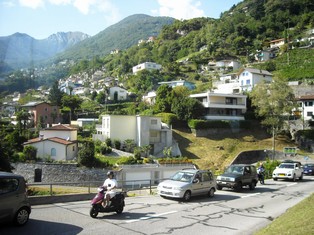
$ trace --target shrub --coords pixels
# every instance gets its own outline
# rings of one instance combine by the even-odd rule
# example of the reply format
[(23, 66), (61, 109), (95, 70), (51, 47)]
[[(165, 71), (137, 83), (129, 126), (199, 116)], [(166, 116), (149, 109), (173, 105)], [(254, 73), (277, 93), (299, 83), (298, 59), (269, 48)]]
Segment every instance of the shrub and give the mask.
[(175, 122), (178, 121), (178, 117), (175, 114), (171, 113), (160, 113), (155, 116), (160, 117), (161, 117), (161, 121), (164, 123), (169, 124), (167, 125), (171, 125)]
[(37, 148), (33, 147), (35, 146), (28, 145), (24, 147), (23, 152), (25, 156), (25, 159), (28, 160), (36, 160)]
[(117, 139), (113, 140), (113, 147), (116, 149), (120, 150), (121, 148), (121, 141)]
[(207, 121), (209, 120), (204, 120), (192, 119), (188, 121), (188, 126), (193, 129), (199, 129), (216, 128), (230, 128), (230, 123), (229, 121), (213, 120)]

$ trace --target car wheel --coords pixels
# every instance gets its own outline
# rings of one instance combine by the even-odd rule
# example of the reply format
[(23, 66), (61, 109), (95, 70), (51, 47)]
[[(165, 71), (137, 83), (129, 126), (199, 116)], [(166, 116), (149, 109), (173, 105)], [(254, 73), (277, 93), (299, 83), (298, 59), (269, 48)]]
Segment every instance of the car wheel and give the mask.
[(256, 183), (255, 182), (251, 182), (251, 184), (249, 186), (250, 190), (254, 190), (256, 185)]
[(238, 182), (235, 188), (235, 191), (241, 191), (242, 189), (242, 182)]
[(217, 189), (220, 190), (222, 190), (222, 186), (218, 185), (217, 184)]
[(296, 180), (296, 175), (294, 173), (292, 180), (294, 183)]
[(98, 209), (97, 211), (96, 207), (91, 207), (90, 211), (90, 215), (92, 218), (96, 218), (98, 214)]
[(302, 180), (303, 178), (303, 172), (299, 178), (299, 180)]
[(210, 197), (213, 197), (215, 192), (215, 189), (213, 188), (211, 188), (208, 193), (209, 198)]
[(190, 201), (191, 197), (191, 192), (190, 191), (186, 191), (183, 197), (183, 200), (187, 202), (188, 201)]
[(26, 224), (29, 219), (29, 209), (25, 207), (24, 207), (20, 209), (19, 209), (16, 214), (14, 218), (14, 224), (18, 226), (22, 226)]

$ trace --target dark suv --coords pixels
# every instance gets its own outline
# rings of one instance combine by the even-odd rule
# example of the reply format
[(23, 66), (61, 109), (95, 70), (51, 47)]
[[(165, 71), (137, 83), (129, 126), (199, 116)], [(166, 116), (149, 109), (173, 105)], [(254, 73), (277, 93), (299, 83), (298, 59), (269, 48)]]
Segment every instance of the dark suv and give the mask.
[(249, 186), (250, 190), (254, 190), (258, 181), (258, 176), (257, 174), (256, 167), (252, 165), (246, 164), (234, 164), (232, 165), (231, 165), (227, 168), (226, 169), (222, 175), (217, 176), (217, 189), (220, 190), (224, 187), (229, 188), (231, 188), (237, 191), (241, 190), (243, 186)]
[(26, 183), (24, 178), (22, 176), (11, 173), (5, 172), (0, 172), (0, 223), (8, 222), (12, 222), (16, 225), (21, 226), (27, 223), (29, 216), (31, 212), (31, 207), (27, 197)]

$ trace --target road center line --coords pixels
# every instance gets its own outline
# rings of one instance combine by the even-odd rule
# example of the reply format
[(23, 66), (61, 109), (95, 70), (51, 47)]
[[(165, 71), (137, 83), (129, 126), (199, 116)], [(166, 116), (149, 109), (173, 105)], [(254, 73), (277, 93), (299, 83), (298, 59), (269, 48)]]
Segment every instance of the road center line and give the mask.
[(126, 221), (126, 223), (131, 223), (143, 220), (145, 220), (161, 216), (174, 213), (178, 212), (179, 211), (171, 211), (163, 213), (150, 216), (140, 217), (142, 218), (130, 220)]
[(244, 195), (246, 196), (241, 196), (241, 198), (243, 198), (252, 197), (260, 194), (262, 193), (253, 193), (255, 194)]

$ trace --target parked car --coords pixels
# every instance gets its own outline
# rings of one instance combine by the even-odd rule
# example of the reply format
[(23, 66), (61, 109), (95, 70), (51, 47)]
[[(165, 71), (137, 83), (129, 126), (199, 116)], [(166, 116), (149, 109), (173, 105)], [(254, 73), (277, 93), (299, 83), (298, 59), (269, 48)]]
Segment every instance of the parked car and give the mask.
[(250, 190), (254, 190), (258, 181), (258, 177), (256, 167), (252, 165), (248, 164), (233, 164), (231, 165), (225, 169), (224, 173), (218, 176), (217, 177), (217, 188), (218, 190), (222, 190), (224, 188), (231, 188), (235, 190), (236, 191), (240, 191), (243, 187), (244, 186), (249, 186)]
[(306, 163), (308, 164), (304, 164), (303, 167), (303, 171), (304, 175), (314, 175), (314, 164), (312, 163)]
[(166, 198), (179, 198), (185, 201), (189, 201), (192, 196), (201, 195), (208, 195), (209, 197), (213, 197), (216, 190), (216, 183), (215, 178), (211, 171), (209, 170), (188, 169), (184, 169), (175, 173), (170, 179), (164, 181), (159, 183), (157, 189), (159, 195)]
[(31, 206), (28, 200), (27, 193), (27, 189), (25, 180), (22, 176), (11, 173), (5, 172), (0, 172), (0, 223), (9, 222), (13, 222), (15, 225), (20, 226), (26, 224), (29, 219), (29, 216), (31, 212)]
[(286, 179), (294, 181), (296, 181), (296, 179), (302, 180), (303, 178), (303, 168), (301, 167), (301, 163), (297, 162), (283, 162), (274, 170), (272, 176), (273, 180), (277, 181), (279, 179)]

